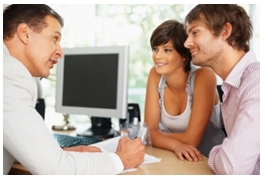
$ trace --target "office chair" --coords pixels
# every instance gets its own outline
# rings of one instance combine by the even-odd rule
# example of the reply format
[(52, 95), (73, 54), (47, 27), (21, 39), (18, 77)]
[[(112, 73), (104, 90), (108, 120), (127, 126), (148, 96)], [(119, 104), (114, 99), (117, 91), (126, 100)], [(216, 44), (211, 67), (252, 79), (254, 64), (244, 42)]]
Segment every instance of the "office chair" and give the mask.
[(37, 99), (36, 103), (35, 108), (40, 115), (41, 115), (44, 121), (45, 118), (45, 110), (46, 106), (45, 103), (45, 99), (43, 97), (42, 91), (42, 87), (40, 81), (41, 79), (36, 77), (35, 80), (36, 80), (37, 90)]
[(46, 108), (45, 104), (45, 100), (43, 98), (39, 98), (38, 100), (37, 98), (37, 102), (35, 108), (40, 115), (41, 115), (44, 121), (45, 118), (45, 106)]

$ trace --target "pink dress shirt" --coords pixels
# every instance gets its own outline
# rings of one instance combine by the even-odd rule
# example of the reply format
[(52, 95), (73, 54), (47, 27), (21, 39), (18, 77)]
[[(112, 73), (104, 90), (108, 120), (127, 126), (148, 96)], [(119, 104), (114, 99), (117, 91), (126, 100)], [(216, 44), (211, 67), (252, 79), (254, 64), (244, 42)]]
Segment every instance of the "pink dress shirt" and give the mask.
[(225, 127), (227, 134), (227, 138), (225, 138), (222, 144), (214, 147), (210, 153), (208, 163), (211, 169), (217, 174), (235, 174), (239, 175), (246, 174), (260, 174), (260, 64), (256, 59), (255, 54), (250, 50), (238, 63), (233, 69), (225, 80), (222, 85), (223, 95), (223, 102), (221, 106)]

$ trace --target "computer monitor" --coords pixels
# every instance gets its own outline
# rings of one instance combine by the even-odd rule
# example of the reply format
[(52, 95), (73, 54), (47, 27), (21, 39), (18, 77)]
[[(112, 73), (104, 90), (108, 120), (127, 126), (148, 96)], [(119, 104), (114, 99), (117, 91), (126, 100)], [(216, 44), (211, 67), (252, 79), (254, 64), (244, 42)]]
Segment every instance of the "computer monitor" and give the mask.
[(102, 47), (67, 48), (63, 48), (64, 57), (58, 61), (57, 67), (56, 86), (56, 103), (55, 108), (56, 112), (67, 114), (84, 114), (90, 116), (92, 127), (81, 133), (76, 135), (91, 137), (106, 138), (113, 137), (115, 132), (112, 128), (111, 118), (126, 118), (127, 112), (128, 64), (129, 66), (129, 46), (104, 46)]

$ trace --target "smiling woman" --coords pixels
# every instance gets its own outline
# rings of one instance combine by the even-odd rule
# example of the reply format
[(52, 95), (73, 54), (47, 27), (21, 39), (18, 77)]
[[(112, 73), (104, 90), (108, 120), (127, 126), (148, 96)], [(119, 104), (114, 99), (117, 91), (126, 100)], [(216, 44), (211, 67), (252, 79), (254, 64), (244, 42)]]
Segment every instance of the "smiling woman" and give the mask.
[(189, 49), (185, 48), (183, 45), (187, 37), (183, 24), (173, 20), (167, 20), (158, 26), (153, 32), (150, 39), (150, 43), (153, 50), (153, 61), (155, 65), (151, 70), (148, 77), (145, 108), (145, 122), (150, 130), (152, 145), (172, 151), (182, 160), (186, 157), (190, 161), (197, 161), (202, 159), (201, 154), (208, 156), (209, 152), (213, 146), (222, 142), (224, 135), (212, 145), (205, 145), (202, 142), (205, 137), (204, 135), (209, 123), (213, 123), (221, 129), (221, 123), (220, 104), (218, 94), (215, 88), (216, 84), (216, 80), (214, 72), (208, 68), (197, 68), (191, 64), (192, 58)]

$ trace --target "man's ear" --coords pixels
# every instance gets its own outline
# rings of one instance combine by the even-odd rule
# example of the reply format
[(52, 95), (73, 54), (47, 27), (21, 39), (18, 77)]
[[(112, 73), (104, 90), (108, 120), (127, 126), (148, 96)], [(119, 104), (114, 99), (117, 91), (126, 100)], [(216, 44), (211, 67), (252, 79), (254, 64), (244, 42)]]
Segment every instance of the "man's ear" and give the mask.
[(18, 35), (22, 42), (24, 42), (26, 44), (28, 43), (29, 37), (29, 28), (27, 24), (23, 23), (22, 23), (18, 25), (17, 31)]
[(224, 26), (223, 28), (222, 37), (223, 40), (227, 40), (230, 36), (232, 32), (232, 26), (228, 21)]

